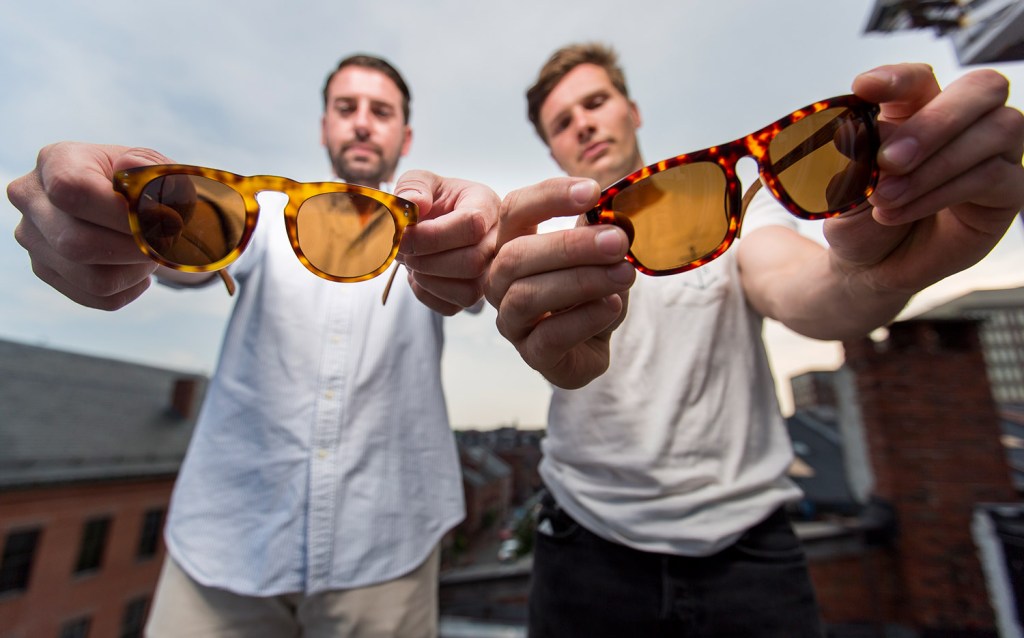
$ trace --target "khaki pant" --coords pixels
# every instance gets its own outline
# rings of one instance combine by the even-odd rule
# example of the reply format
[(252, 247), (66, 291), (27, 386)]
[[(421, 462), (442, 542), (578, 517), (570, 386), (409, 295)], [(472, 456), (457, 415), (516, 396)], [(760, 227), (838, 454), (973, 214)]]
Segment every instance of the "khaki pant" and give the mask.
[(243, 596), (219, 589), (202, 586), (191, 578), (168, 556), (164, 562), (146, 629), (147, 638), (294, 638), (436, 638), (438, 622), (437, 592), (440, 549), (436, 548), (426, 561), (409, 574), (381, 584), (354, 589), (330, 591), (308, 596), (300, 593), (266, 597)]

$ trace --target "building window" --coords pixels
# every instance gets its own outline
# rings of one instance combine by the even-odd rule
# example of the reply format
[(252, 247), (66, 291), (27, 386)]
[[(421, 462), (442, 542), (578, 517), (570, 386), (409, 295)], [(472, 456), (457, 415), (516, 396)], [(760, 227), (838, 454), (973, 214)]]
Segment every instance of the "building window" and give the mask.
[(0, 560), (0, 594), (12, 591), (23, 591), (27, 590), (35, 552), (40, 534), (40, 528), (14, 531), (8, 534), (3, 547), (3, 554)]
[(153, 557), (157, 551), (164, 518), (164, 509), (152, 509), (145, 512), (142, 527), (137, 554), (138, 559)]
[(62, 627), (58, 638), (88, 638), (91, 620), (88, 616), (66, 622)]
[(126, 605), (123, 617), (120, 638), (142, 638), (148, 604), (148, 598), (144, 596), (131, 601)]
[(75, 570), (75, 574), (96, 570), (101, 567), (111, 517), (103, 517), (89, 520), (84, 525), (80, 550), (77, 564)]

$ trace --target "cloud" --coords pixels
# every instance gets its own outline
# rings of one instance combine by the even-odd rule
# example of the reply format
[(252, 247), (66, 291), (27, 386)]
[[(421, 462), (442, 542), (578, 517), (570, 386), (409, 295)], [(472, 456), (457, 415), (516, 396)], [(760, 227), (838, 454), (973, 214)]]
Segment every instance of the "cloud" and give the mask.
[[(327, 73), (343, 55), (363, 50), (389, 57), (407, 77), (413, 89), (414, 147), (400, 169), (423, 168), (485, 182), (501, 194), (560, 173), (526, 120), (524, 91), (551, 50), (573, 41), (610, 41), (619, 51), (645, 122), (639, 135), (648, 162), (737, 138), (811, 101), (848, 91), (854, 74), (885, 62), (920, 60), (932, 64), (944, 85), (968, 70), (956, 66), (951, 44), (927, 31), (868, 37), (861, 32), (873, 1), (826, 3), (816, 0), (738, 0), (734, 3), (595, 0), (522, 0), (511, 4), (445, 0), (429, 3), (395, 0), (355, 3), (320, 0), (284, 5), (272, 0), (71, 3), (57, 0), (34, 0), (5, 7), (0, 36), (10, 54), (0, 58), (0, 120), (4, 131), (0, 167), (4, 182), (31, 169), (40, 146), (61, 139), (152, 146), (178, 161), (215, 166), (243, 174), (270, 173), (306, 180), (324, 179), (330, 167), (319, 144), (320, 90)], [(122, 312), (104, 313), (77, 308), (34, 277), (25, 254), (10, 235), (19, 215), (3, 200), (0, 215), (0, 290), (6, 301), (0, 317), (0, 335), (190, 368), (212, 369), (229, 304), (221, 289), (182, 293), (156, 289)], [(493, 315), (448, 320), (445, 376), (451, 380), (449, 402), (455, 424), (536, 423), (546, 412), (547, 386), (494, 330)], [(920, 295), (920, 301), (1006, 281), (1005, 273), (1024, 273), (1024, 241), (1017, 232), (979, 268)], [(819, 365), (819, 348), (790, 345), (776, 347), (779, 371)], [(1024, 66), (1000, 66), (1011, 79), (1011, 103), (1021, 104)]]

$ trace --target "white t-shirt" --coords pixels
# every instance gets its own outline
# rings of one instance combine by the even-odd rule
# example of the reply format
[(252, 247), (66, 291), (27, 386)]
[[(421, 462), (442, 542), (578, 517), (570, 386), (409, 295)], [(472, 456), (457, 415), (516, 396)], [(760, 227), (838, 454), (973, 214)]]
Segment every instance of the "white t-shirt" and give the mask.
[[(652, 277), (639, 273), (630, 294), (627, 316), (612, 337), (610, 368), (581, 390), (553, 390), (541, 475), (558, 503), (580, 524), (603, 538), (644, 551), (683, 555), (709, 555), (725, 547), (784, 503), (799, 497), (800, 491), (785, 475), (793, 456), (762, 338), (763, 318), (748, 305), (739, 280), (736, 244), (720, 258), (696, 270), (665, 277)], [(796, 220), (769, 197), (758, 197), (747, 213), (742, 232), (747, 236), (763, 225), (779, 224), (796, 228)]]

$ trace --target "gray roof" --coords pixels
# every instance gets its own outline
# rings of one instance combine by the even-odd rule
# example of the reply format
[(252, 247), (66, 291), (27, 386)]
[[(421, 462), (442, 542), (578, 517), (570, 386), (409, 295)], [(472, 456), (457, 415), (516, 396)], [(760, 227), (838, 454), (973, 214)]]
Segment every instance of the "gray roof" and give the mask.
[[(482, 446), (468, 446), (462, 445), (461, 448), (465, 459), (471, 463), (476, 471), (480, 473), (486, 480), (502, 479), (511, 475), (511, 468), (492, 451)], [(462, 466), (466, 466), (465, 461)]]
[[(206, 386), (206, 378), (200, 375), (0, 340), (0, 488), (55, 483), (175, 475), (185, 452)], [(189, 415), (183, 417), (172, 409), (171, 397), (178, 379), (193, 379), (196, 385)]]
[(860, 509), (850, 489), (846, 474), (841, 437), (834, 419), (828, 419), (826, 411), (798, 410), (785, 421), (794, 445), (794, 454), (814, 470), (814, 475), (809, 477), (790, 477), (801, 487), (807, 500), (824, 510), (852, 513)]
[(946, 302), (918, 315), (914, 319), (942, 319), (959, 318), (974, 310), (991, 310), (1003, 308), (1018, 308), (1024, 305), (1024, 287), (1008, 289), (986, 289), (974, 291)]

